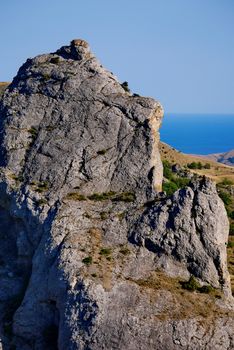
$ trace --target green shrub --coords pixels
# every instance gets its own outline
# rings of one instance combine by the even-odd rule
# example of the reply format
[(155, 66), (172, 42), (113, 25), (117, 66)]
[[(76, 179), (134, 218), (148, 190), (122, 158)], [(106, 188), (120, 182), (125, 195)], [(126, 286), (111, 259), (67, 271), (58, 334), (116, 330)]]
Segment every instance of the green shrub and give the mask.
[(37, 188), (34, 190), (38, 193), (43, 193), (44, 191), (45, 190), (41, 188)]
[(46, 204), (47, 204), (47, 200), (45, 199), (39, 199), (37, 202), (39, 206)]
[(177, 188), (181, 188), (185, 187), (190, 183), (190, 179), (182, 177), (175, 177), (174, 176), (173, 181), (177, 186)]
[(86, 257), (81, 261), (85, 264), (88, 265), (92, 264), (92, 257), (90, 256)]
[(47, 73), (43, 73), (42, 76), (45, 81), (51, 80), (49, 79), (51, 78), (50, 75)]
[(211, 167), (210, 163), (206, 163), (203, 167), (205, 169), (211, 169)]
[(20, 174), (18, 176), (14, 174), (13, 174), (9, 176), (11, 177), (11, 178), (16, 181), (21, 182), (24, 180), (23, 176), (24, 175)]
[(132, 192), (124, 192), (120, 194), (119, 194), (112, 199), (115, 202), (131, 202), (135, 201), (136, 198), (134, 193)]
[(87, 198), (83, 195), (75, 192), (70, 192), (72, 193), (68, 193), (66, 197), (66, 199), (70, 200), (79, 201), (85, 201), (86, 199)]
[(121, 212), (117, 214), (117, 218), (118, 217), (120, 221), (123, 220), (126, 214), (125, 212)]
[(218, 185), (229, 186), (233, 185), (233, 182), (230, 180), (226, 178), (225, 178), (221, 181), (223, 182), (218, 183), (220, 184)]
[(210, 169), (211, 167), (210, 163), (207, 163), (204, 165), (203, 166), (201, 162), (191, 162), (193, 163), (188, 163), (187, 166), (189, 169)]
[(110, 249), (112, 248), (102, 248), (99, 253), (100, 255), (107, 256), (111, 255), (112, 250)]
[(40, 188), (47, 189), (48, 188), (48, 184), (46, 181), (43, 182), (38, 183), (37, 187), (38, 186)]
[(178, 187), (174, 182), (170, 181), (163, 183), (162, 186), (162, 190), (169, 196), (173, 194), (178, 188)]
[(189, 169), (202, 169), (203, 167), (201, 162), (190, 162), (192, 163), (188, 163), (187, 166)]
[(227, 246), (227, 248), (233, 248), (234, 246), (234, 242), (232, 241), (228, 241)]
[(119, 251), (122, 255), (126, 255), (125, 256), (130, 254), (130, 250), (126, 247), (122, 247)]
[(107, 151), (107, 150), (104, 149), (102, 150), (97, 151), (97, 154), (100, 155), (105, 155)]
[(49, 186), (47, 182), (42, 182), (37, 184), (37, 188), (35, 190), (36, 192), (41, 193), (48, 190)]
[(88, 195), (88, 199), (95, 201), (98, 201), (111, 200), (115, 202), (121, 201), (124, 202), (131, 202), (135, 200), (135, 194), (131, 192), (125, 192), (118, 194), (116, 192), (112, 191), (108, 192), (100, 193), (95, 193), (89, 196)]
[(184, 282), (180, 282), (180, 283), (182, 286), (182, 288), (191, 291), (197, 291), (201, 293), (210, 293), (214, 290), (212, 286), (208, 285), (200, 286), (200, 285), (193, 275), (192, 275), (189, 280), (190, 281)]
[(182, 288), (187, 290), (192, 291), (199, 290), (197, 289), (201, 287), (200, 286), (199, 284), (193, 275), (192, 275), (189, 280), (190, 281), (185, 282), (181, 282)]
[(171, 168), (171, 164), (166, 160), (165, 160), (161, 163), (163, 163), (163, 176), (166, 178), (170, 180), (171, 178), (172, 180), (173, 174)]
[(234, 223), (230, 223), (230, 227), (229, 232), (230, 235), (234, 235)]
[(45, 130), (46, 128), (46, 131), (50, 132), (54, 130), (56, 127), (56, 126), (55, 126), (50, 125), (46, 126)]
[(52, 57), (50, 61), (50, 62), (54, 64), (58, 64), (60, 61), (60, 57)]
[(100, 216), (101, 220), (103, 220), (107, 219), (108, 215), (108, 212), (100, 212)]
[(28, 131), (31, 135), (32, 143), (35, 141), (38, 135), (38, 130), (34, 127), (30, 127), (32, 128), (28, 129)]
[(88, 199), (95, 201), (101, 201), (106, 200), (114, 198), (113, 197), (116, 193), (112, 191), (108, 192), (102, 193), (95, 193), (89, 196), (88, 195)]
[(203, 286), (198, 288), (198, 290), (200, 293), (204, 293), (208, 294), (212, 292), (214, 289), (209, 285), (205, 285)]
[(166, 160), (164, 161), (163, 162), (163, 175), (166, 179), (170, 180), (162, 184), (162, 190), (168, 194), (169, 196), (173, 194), (177, 189), (182, 188), (188, 185), (190, 181), (191, 180), (185, 177), (181, 177), (173, 174), (171, 164)]
[(230, 194), (221, 190), (220, 190), (218, 194), (219, 194), (219, 196), (223, 201), (225, 205), (230, 205), (232, 202), (232, 198)]
[(130, 93), (130, 88), (129, 90), (128, 82), (126, 81), (121, 84), (122, 87), (125, 91)]

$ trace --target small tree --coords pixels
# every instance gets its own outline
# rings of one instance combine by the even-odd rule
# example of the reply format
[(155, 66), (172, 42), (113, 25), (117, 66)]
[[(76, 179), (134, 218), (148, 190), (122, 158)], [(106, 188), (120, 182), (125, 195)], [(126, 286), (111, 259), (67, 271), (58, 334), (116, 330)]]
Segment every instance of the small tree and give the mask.
[(127, 81), (126, 81), (121, 84), (121, 85), (125, 91), (130, 93), (131, 92), (129, 88), (128, 83)]

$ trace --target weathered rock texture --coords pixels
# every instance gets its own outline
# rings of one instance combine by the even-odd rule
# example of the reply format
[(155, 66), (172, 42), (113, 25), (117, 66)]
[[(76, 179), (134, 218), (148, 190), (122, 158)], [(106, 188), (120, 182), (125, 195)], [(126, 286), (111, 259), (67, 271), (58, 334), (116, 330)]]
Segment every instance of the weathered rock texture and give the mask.
[[(22, 350), (63, 349), (95, 350), (104, 349), (136, 350), (161, 349), (232, 349), (234, 345), (232, 323), (230, 284), (226, 264), (226, 249), (228, 222), (224, 207), (216, 192), (215, 186), (206, 179), (198, 179), (187, 188), (176, 192), (172, 198), (161, 199), (157, 193), (161, 190), (162, 166), (158, 150), (159, 128), (163, 113), (160, 104), (152, 99), (134, 96), (123, 88), (114, 76), (102, 67), (90, 51), (87, 42), (76, 40), (54, 53), (30, 59), (22, 66), (13, 82), (5, 92), (0, 105), (1, 138), (0, 227), (0, 295), (2, 348)], [(209, 284), (215, 288), (211, 295), (183, 290), (179, 281), (187, 280), (192, 273), (202, 285)]]

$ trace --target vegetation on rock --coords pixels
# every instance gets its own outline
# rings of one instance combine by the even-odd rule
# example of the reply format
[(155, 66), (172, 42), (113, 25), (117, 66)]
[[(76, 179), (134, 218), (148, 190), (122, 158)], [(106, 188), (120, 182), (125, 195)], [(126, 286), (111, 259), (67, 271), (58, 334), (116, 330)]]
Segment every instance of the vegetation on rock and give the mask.
[(171, 195), (177, 190), (184, 187), (188, 186), (189, 182), (190, 184), (190, 179), (185, 176), (183, 177), (172, 172), (172, 163), (171, 165), (167, 160), (163, 161), (163, 172), (164, 178), (168, 181), (164, 181), (162, 186), (162, 190), (169, 196)]

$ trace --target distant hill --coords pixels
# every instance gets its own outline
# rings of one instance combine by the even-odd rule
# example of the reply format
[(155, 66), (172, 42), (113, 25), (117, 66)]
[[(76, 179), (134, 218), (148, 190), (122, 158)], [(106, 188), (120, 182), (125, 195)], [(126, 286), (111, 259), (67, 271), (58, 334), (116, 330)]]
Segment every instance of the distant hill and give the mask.
[(0, 99), (4, 91), (10, 83), (8, 82), (0, 82)]
[[(225, 179), (228, 179), (234, 182), (234, 167), (219, 163), (214, 159), (196, 155), (185, 154), (177, 150), (165, 143), (161, 142), (159, 147), (162, 160), (166, 160), (173, 164), (178, 164), (182, 166), (185, 166), (194, 162), (196, 163), (200, 162), (204, 167), (207, 163), (210, 165), (210, 169), (203, 168), (201, 169), (192, 169), (192, 171), (201, 175), (205, 175), (213, 179), (216, 183), (220, 182)], [(234, 151), (232, 151), (232, 152), (234, 156)]]
[(208, 159), (221, 163), (231, 166), (234, 166), (234, 149), (224, 153), (211, 154), (207, 155), (202, 155), (197, 157), (201, 157), (205, 159)]

